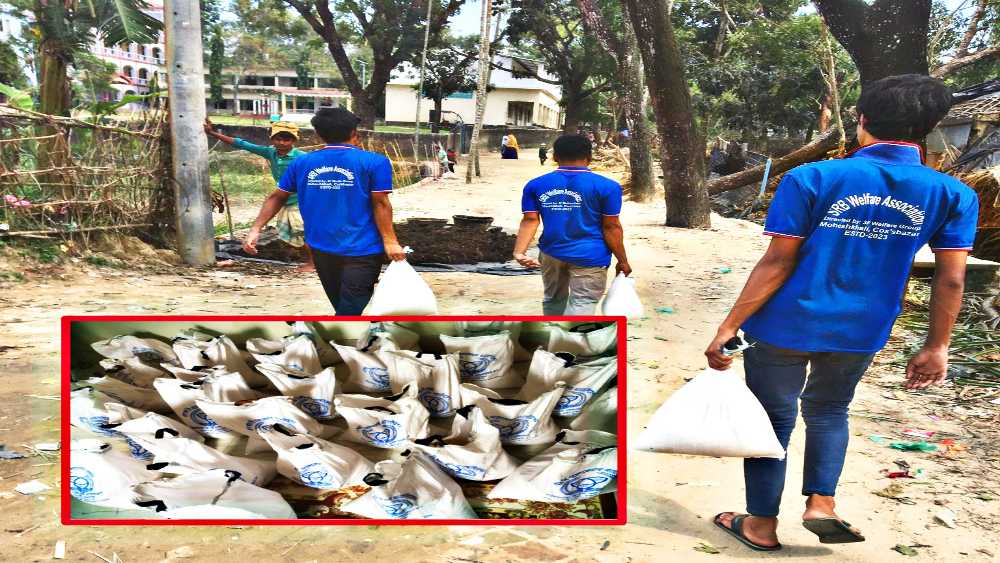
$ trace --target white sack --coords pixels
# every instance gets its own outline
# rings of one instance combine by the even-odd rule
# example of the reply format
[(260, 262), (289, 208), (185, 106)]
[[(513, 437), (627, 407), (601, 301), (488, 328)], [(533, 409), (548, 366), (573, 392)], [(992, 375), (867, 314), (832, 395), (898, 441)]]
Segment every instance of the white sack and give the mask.
[(152, 454), (133, 441), (117, 431), (114, 426), (131, 419), (144, 416), (147, 412), (117, 403), (111, 398), (90, 387), (84, 387), (70, 392), (70, 423), (73, 427), (88, 431), (98, 436), (106, 438), (115, 438), (123, 440), (127, 444), (131, 456), (138, 460), (147, 461), (152, 460)]
[(520, 342), (520, 335), (522, 324), (520, 321), (455, 321), (455, 330), (456, 336), (469, 337), (478, 336), (495, 335), (507, 331), (510, 335), (514, 348), (514, 361), (530, 360), (532, 354), (522, 346)]
[(427, 437), (429, 413), (417, 396), (417, 387), (409, 384), (403, 392), (392, 397), (378, 398), (363, 395), (349, 394), (338, 395), (335, 400), (335, 409), (346, 421), (348, 426), (339, 438), (380, 448), (401, 448), (407, 446), (410, 440)]
[(412, 451), (404, 462), (384, 461), (376, 464), (375, 473), (369, 475), (366, 482), (373, 485), (368, 493), (343, 505), (341, 510), (369, 518), (384, 519), (474, 519), (478, 517), (469, 505), (459, 485), (433, 462), (417, 451)]
[(394, 322), (371, 322), (367, 331), (358, 338), (356, 348), (364, 351), (373, 352), (379, 350), (406, 350), (419, 351), (419, 344), (420, 338), (419, 334), (404, 327)]
[(170, 345), (164, 342), (154, 339), (145, 339), (129, 335), (119, 335), (108, 340), (92, 343), (91, 347), (98, 353), (107, 358), (121, 360), (136, 359), (156, 365), (162, 362), (177, 363), (178, 359)]
[(566, 386), (564, 382), (557, 382), (552, 390), (543, 393), (530, 402), (516, 399), (499, 399), (480, 396), (474, 403), (482, 409), (490, 424), (498, 428), (502, 443), (514, 445), (535, 445), (551, 443), (560, 429), (552, 419), (552, 414)]
[(618, 429), (617, 423), (618, 405), (618, 387), (614, 386), (604, 391), (585, 406), (580, 414), (571, 421), (569, 425), (570, 429), (579, 431), (584, 430), (595, 430), (612, 433), (617, 433)]
[(364, 476), (374, 471), (374, 464), (351, 448), (308, 435), (293, 432), (281, 425), (276, 425), (273, 432), (261, 432), (260, 435), (278, 455), (277, 466), (278, 473), (298, 483), (315, 488), (332, 490), (363, 483)]
[(491, 389), (498, 389), (520, 387), (525, 382), (521, 376), (511, 369), (514, 357), (512, 340), (508, 331), (499, 334), (473, 337), (457, 337), (440, 335), (440, 339), (449, 354), (458, 354), (462, 381)]
[(442, 418), (452, 416), (458, 408), (464, 406), (462, 399), (458, 356), (454, 354), (439, 355), (406, 351), (395, 351), (385, 353), (384, 358), (392, 358), (393, 362), (386, 362), (390, 370), (390, 382), (393, 392), (400, 393), (407, 384), (415, 384), (418, 389), (418, 397), (433, 418)]
[(318, 354), (320, 362), (323, 367), (334, 365), (341, 362), (338, 354), (321, 336), (315, 323), (302, 321), (288, 322), (292, 336), (307, 335), (313, 342)]
[(213, 388), (205, 389), (205, 384), (201, 382), (187, 382), (177, 379), (162, 378), (154, 381), (154, 386), (176, 415), (180, 418), (183, 423), (205, 436), (217, 438), (233, 437), (234, 433), (220, 425), (206, 415), (196, 403), (197, 400), (211, 398), (222, 400), (218, 393), (208, 393)]
[(653, 415), (646, 428), (637, 438), (635, 450), (721, 457), (759, 457), (783, 459), (786, 454), (777, 439), (768, 416), (761, 404), (737, 374), (732, 371), (719, 371), (707, 369), (673, 393)]
[(88, 379), (87, 383), (99, 392), (112, 398), (117, 402), (145, 411), (151, 411), (165, 414), (170, 412), (170, 408), (155, 389), (135, 386), (116, 379), (103, 377)]
[(259, 435), (272, 432), (275, 425), (280, 424), (300, 433), (304, 433), (319, 437), (327, 434), (327, 429), (312, 417), (294, 405), (292, 398), (283, 396), (274, 396), (246, 402), (238, 403), (197, 400), (196, 404), (209, 418), (231, 431), (248, 436), (248, 441), (245, 450), (247, 454), (270, 451), (266, 443)]
[(558, 442), (519, 467), (514, 473), (500, 482), (487, 496), (492, 499), (513, 499), (525, 501), (536, 501), (573, 503), (616, 490), (618, 472), (616, 438), (613, 434), (589, 431), (585, 432), (563, 431)]
[(602, 314), (610, 316), (623, 316), (629, 319), (640, 318), (644, 316), (644, 308), (636, 291), (634, 278), (628, 277), (623, 273), (619, 273), (614, 279), (601, 305)]
[(342, 375), (343, 391), (350, 393), (391, 393), (390, 376), (390, 371), (384, 351), (380, 352), (367, 352), (358, 350), (355, 347), (331, 343), (340, 356), (344, 365), (339, 367)]
[(127, 509), (132, 508), (130, 485), (159, 478), (160, 472), (147, 469), (147, 463), (135, 460), (127, 454), (112, 449), (110, 445), (97, 440), (76, 440), (71, 442), (69, 481), (69, 491), (74, 498), (97, 506)]
[(169, 373), (158, 367), (145, 363), (136, 357), (120, 360), (107, 358), (102, 360), (98, 363), (104, 370), (105, 376), (120, 380), (135, 386), (147, 388), (151, 388), (153, 380), (160, 377), (168, 377)]
[(293, 404), (314, 418), (319, 421), (329, 421), (336, 417), (333, 405), (334, 396), (340, 392), (333, 367), (326, 368), (313, 376), (305, 376), (288, 373), (275, 366), (265, 366), (261, 365), (257, 367), (283, 395), (292, 398)]
[(314, 375), (323, 369), (312, 336), (303, 334), (295, 336), (290, 336), (280, 340), (269, 340), (260, 338), (248, 339), (246, 343), (246, 349), (260, 365), (271, 365), (279, 367), (290, 373), (296, 373), (304, 375)]
[(437, 315), (436, 299), (430, 287), (406, 260), (392, 262), (388, 265), (377, 284), (367, 310), (367, 315), (375, 316), (396, 315)]
[(181, 336), (174, 339), (173, 344), (173, 349), (185, 369), (190, 369), (197, 366), (224, 366), (230, 372), (239, 372), (250, 386), (256, 388), (267, 386), (268, 381), (260, 374), (249, 367), (245, 359), (232, 340), (223, 335), (208, 339), (203, 339), (206, 335), (197, 334), (193, 337)]
[(577, 361), (584, 361), (602, 356), (615, 354), (617, 342), (617, 324), (613, 323), (605, 327), (586, 331), (593, 328), (594, 323), (579, 325), (569, 331), (557, 325), (551, 326), (547, 351), (554, 353), (562, 352), (572, 354), (576, 357)]
[(579, 415), (584, 407), (609, 381), (617, 375), (617, 358), (613, 356), (595, 359), (591, 361), (567, 366), (565, 359), (545, 350), (539, 349), (534, 354), (528, 372), (525, 384), (515, 397), (524, 400), (529, 400), (552, 388), (559, 381), (566, 382), (566, 387), (553, 413), (554, 416), (567, 417)]
[(273, 519), (296, 519), (296, 514), (279, 493), (250, 484), (238, 472), (222, 469), (214, 469), (173, 478), (136, 484), (131, 489), (135, 505), (156, 511), (158, 517), (173, 519), (266, 518)]
[(488, 481), (504, 478), (515, 470), (520, 463), (501, 447), (499, 430), (490, 424), (480, 408), (472, 405), (461, 410), (455, 415), (451, 432), (448, 436), (431, 436), (427, 438), (414, 440), (412, 448), (424, 453), (446, 472), (456, 478), (477, 481)]

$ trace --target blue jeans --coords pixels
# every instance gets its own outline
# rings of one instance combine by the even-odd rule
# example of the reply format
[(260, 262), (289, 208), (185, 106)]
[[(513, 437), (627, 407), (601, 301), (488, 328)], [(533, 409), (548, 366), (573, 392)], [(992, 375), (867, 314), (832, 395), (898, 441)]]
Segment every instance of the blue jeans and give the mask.
[[(747, 384), (766, 410), (779, 441), (786, 450), (796, 421), (800, 398), (803, 419), (806, 425), (806, 436), (802, 494), (807, 496), (813, 494), (833, 496), (844, 464), (849, 437), (848, 408), (858, 383), (873, 359), (875, 353), (804, 352), (776, 347), (748, 336), (747, 340), (755, 345), (744, 352), (744, 362)], [(784, 486), (787, 458), (782, 460), (767, 458), (749, 458), (744, 461), (747, 510), (752, 515), (770, 517), (777, 516)], [(810, 368), (807, 378), (807, 364)]]
[(361, 256), (342, 256), (323, 252), (313, 248), (312, 252), (317, 273), (326, 294), (334, 308), (336, 316), (360, 316), (373, 295), (375, 285), (381, 272), (384, 254), (377, 254)]

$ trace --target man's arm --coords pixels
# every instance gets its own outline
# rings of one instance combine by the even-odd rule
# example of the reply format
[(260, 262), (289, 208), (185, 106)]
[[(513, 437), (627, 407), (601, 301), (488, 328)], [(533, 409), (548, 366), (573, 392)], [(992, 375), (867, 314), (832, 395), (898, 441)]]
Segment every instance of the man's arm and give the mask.
[(235, 138), (224, 134), (214, 129), (214, 126), (207, 117), (203, 125), (205, 133), (209, 136), (229, 145), (233, 145), (235, 141)]
[(773, 237), (765, 254), (759, 261), (750, 275), (746, 284), (727, 317), (719, 327), (716, 335), (705, 352), (711, 368), (720, 370), (728, 368), (733, 358), (722, 354), (721, 349), (726, 342), (735, 336), (740, 327), (750, 316), (761, 308), (785, 282), (794, 270), (798, 259), (798, 251), (804, 239), (797, 238)]
[(263, 204), (256, 219), (243, 243), (243, 249), (250, 254), (257, 254), (257, 250), (256, 246), (261, 231), (266, 225), (282, 208), (286, 203), (292, 193), (279, 189), (275, 189), (267, 198)]
[(930, 303), (930, 316), (928, 334), (921, 350), (911, 358), (907, 365), (905, 388), (910, 389), (920, 389), (943, 382), (947, 374), (948, 352), (952, 330), (961, 307), (968, 251), (942, 251), (935, 254), (936, 263)]
[(603, 238), (616, 259), (616, 274), (623, 273), (627, 276), (631, 274), (632, 270), (627, 259), (624, 243), (623, 229), (618, 216), (603, 216), (602, 223)]
[(386, 253), (391, 260), (396, 261), (405, 260), (405, 254), (398, 240), (394, 231), (392, 215), (392, 208), (389, 198), (389, 192), (372, 192), (371, 194), (374, 217), (377, 228), (382, 238)]
[(514, 259), (525, 268), (536, 268), (540, 266), (539, 261), (526, 255), (526, 250), (534, 237), (540, 224), (540, 217), (538, 212), (524, 212), (519, 228), (513, 253)]

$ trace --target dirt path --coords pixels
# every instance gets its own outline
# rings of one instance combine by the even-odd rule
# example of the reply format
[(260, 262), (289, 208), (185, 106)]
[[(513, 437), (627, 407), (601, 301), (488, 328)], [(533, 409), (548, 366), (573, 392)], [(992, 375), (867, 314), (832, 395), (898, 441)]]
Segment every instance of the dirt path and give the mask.
[[(171, 550), (188, 545), (195, 561), (228, 560), (292, 561), (381, 560), (451, 562), (724, 560), (763, 557), (736, 544), (709, 524), (714, 513), (743, 508), (741, 461), (638, 453), (630, 455), (628, 525), (621, 527), (320, 527), (174, 528), (62, 527), (58, 522), (58, 461), (39, 458), (0, 462), (0, 509), (4, 515), (0, 544), (5, 560), (49, 560), (56, 540), (66, 540), (69, 560), (92, 561), (117, 553), (125, 562), (172, 560)], [(852, 417), (854, 436), (839, 495), (842, 513), (867, 533), (867, 543), (825, 547), (798, 524), (803, 447), (801, 427), (793, 437), (781, 532), (786, 549), (778, 557), (843, 561), (992, 559), (997, 547), (996, 517), (1000, 494), (996, 466), (982, 461), (983, 452), (972, 448), (953, 461), (922, 453), (898, 452), (866, 439), (869, 434), (897, 435), (905, 427), (928, 427), (968, 435), (947, 416), (931, 422), (925, 400), (919, 395), (863, 383), (853, 410), (872, 418)], [(0, 286), (0, 442), (11, 448), (58, 438), (58, 402), (44, 398), (59, 393), (59, 316), (70, 314), (325, 314), (331, 311), (316, 279), (279, 270), (203, 270), (163, 266), (142, 270), (94, 268), (30, 274), (26, 282)], [(663, 202), (642, 205), (626, 202), (622, 215), (635, 276), (651, 317), (629, 324), (629, 438), (634, 438), (663, 399), (703, 367), (702, 349), (767, 243), (756, 224), (718, 218), (709, 232), (662, 228)], [(541, 170), (535, 160), (506, 161), (484, 158), (484, 179), (468, 186), (462, 181), (442, 181), (404, 189), (392, 197), (397, 216), (448, 216), (459, 213), (491, 215), (504, 228), (515, 229), (519, 219), (520, 187)], [(451, 273), (425, 275), (435, 289), (443, 314), (540, 314), (540, 277), (506, 277)], [(897, 458), (926, 469), (929, 479), (906, 483), (903, 495), (914, 500), (912, 506), (871, 494), (892, 483), (878, 472), (892, 467)], [(15, 485), (34, 477), (54, 487), (49, 494), (30, 498), (11, 492)], [(957, 530), (934, 523), (935, 500), (948, 503), (959, 514)], [(897, 544), (922, 546), (911, 559), (891, 550)], [(722, 552), (711, 556), (693, 550), (704, 541)], [(654, 307), (672, 307), (673, 314), (652, 312)], [(899, 374), (888, 373), (878, 380), (891, 381)], [(0, 269), (18, 269), (15, 264), (0, 264)]]

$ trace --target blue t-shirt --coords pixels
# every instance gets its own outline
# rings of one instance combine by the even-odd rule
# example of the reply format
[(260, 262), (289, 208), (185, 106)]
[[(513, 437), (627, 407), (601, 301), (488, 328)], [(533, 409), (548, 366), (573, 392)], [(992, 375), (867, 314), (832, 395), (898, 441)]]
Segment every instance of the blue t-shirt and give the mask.
[(766, 235), (803, 239), (795, 271), (769, 301), (742, 325), (748, 335), (775, 346), (802, 351), (872, 353), (882, 348), (901, 309), (902, 298), (915, 253), (927, 242), (935, 251), (972, 250), (978, 216), (978, 198), (975, 192), (956, 179), (923, 166), (919, 146), (900, 142), (881, 142), (858, 149), (848, 158), (798, 166), (784, 176), (769, 210), (765, 226)]
[(619, 183), (594, 173), (585, 167), (561, 166), (554, 171), (529, 181), (523, 190), (522, 211), (539, 213), (543, 224), (543, 232), (539, 242), (540, 250), (550, 256), (578, 266), (589, 267), (609, 266), (611, 253), (603, 237), (602, 216), (619, 216), (622, 203), (622, 191)]
[(278, 184), (278, 189), (297, 194), (305, 232), (305, 240), (308, 245), (323, 252), (344, 256), (362, 256), (382, 253), (384, 249), (382, 240), (375, 223), (370, 193), (392, 191), (392, 168), (389, 159), (383, 155), (366, 151), (347, 144), (335, 144), (299, 157), (291, 162)]

